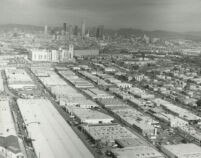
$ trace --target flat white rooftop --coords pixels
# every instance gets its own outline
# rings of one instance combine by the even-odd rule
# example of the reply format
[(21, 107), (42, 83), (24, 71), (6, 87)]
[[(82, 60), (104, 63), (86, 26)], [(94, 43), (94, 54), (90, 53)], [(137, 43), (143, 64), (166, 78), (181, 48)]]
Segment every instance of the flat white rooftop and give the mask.
[(163, 148), (174, 155), (179, 158), (201, 158), (201, 147), (198, 146), (194, 144), (189, 143), (191, 144), (185, 144), (169, 145), (165, 145), (161, 148)]
[(113, 149), (112, 151), (117, 158), (163, 158), (164, 156), (160, 153), (151, 147), (147, 146), (135, 146), (137, 147), (121, 148), (117, 149)]
[[(31, 138), (34, 139), (33, 144), (37, 155), (44, 158), (92, 158), (93, 156), (83, 143), (74, 132), (54, 107), (49, 100), (41, 99), (20, 99), (17, 101), (24, 120), (27, 125), (27, 128)], [(40, 122), (40, 124), (34, 123), (30, 122)]]
[(73, 113), (78, 117), (82, 120), (80, 121), (87, 122), (89, 120), (95, 120), (93, 121), (98, 120), (96, 121), (100, 120), (98, 121), (111, 120), (109, 121), (115, 120), (110, 116), (105, 114), (98, 111), (93, 110), (89, 109), (76, 108), (78, 109), (73, 109)]
[(13, 120), (9, 104), (9, 101), (7, 100), (3, 100), (5, 101), (0, 101), (0, 136), (2, 136), (6, 137), (10, 135), (18, 136), (17, 135), (15, 128), (14, 121), (15, 120)]
[[(39, 78), (44, 85), (49, 86), (61, 85), (62, 86), (66, 85), (66, 82), (58, 75), (53, 71), (49, 71), (45, 70), (46, 71), (42, 71), (48, 75), (48, 77), (39, 77)], [(35, 71), (33, 72), (37, 74), (37, 72)], [(41, 70), (38, 72), (42, 72)]]
[(83, 127), (91, 136), (94, 140), (98, 140), (105, 141), (105, 140), (109, 141), (113, 141), (117, 139), (121, 139), (130, 138), (128, 139), (135, 138), (139, 138), (127, 129), (126, 128), (121, 126), (117, 124), (110, 124), (108, 125), (102, 125), (88, 126), (84, 125)]

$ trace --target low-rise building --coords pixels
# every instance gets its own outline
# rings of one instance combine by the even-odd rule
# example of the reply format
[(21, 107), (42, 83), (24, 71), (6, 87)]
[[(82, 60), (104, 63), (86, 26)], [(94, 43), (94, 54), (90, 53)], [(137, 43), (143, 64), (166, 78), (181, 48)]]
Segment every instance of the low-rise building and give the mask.
[(155, 125), (158, 125), (158, 121), (155, 120), (150, 117), (145, 115), (138, 111), (132, 108), (121, 108), (117, 109), (110, 109), (114, 112), (113, 113), (117, 115), (126, 122), (131, 125), (144, 135), (148, 135), (150, 136), (156, 134), (156, 130)]
[(13, 119), (14, 118), (16, 118), (13, 111), (13, 113), (12, 114), (9, 104), (9, 100), (5, 99), (7, 100), (0, 100), (0, 138), (0, 155), (2, 155), (6, 158), (24, 158), (24, 153), (23, 153), (21, 148), (22, 144), (22, 140), (21, 140), (17, 137), (17, 133), (15, 128), (15, 121), (18, 121)]
[(98, 111), (93, 110), (89, 109), (75, 108), (77, 109), (73, 109), (73, 113), (78, 119), (81, 123), (94, 124), (106, 124), (111, 123), (114, 119), (110, 116), (105, 114)]
[(29, 89), (36, 88), (36, 86), (31, 78), (28, 74), (24, 69), (17, 69), (13, 68), (15, 69), (6, 69), (5, 72), (6, 75), (9, 88), (16, 89)]
[(83, 128), (90, 136), (93, 140), (97, 142), (97, 141), (101, 141), (103, 143), (110, 144), (114, 144), (115, 142), (115, 140), (127, 139), (131, 139), (135, 138), (136, 139), (140, 139), (126, 128), (121, 126), (118, 124), (107, 124), (105, 125), (84, 125)]
[(175, 145), (163, 145), (161, 148), (161, 149), (165, 154), (171, 158), (176, 158), (174, 157), (179, 158), (201, 158), (201, 147), (198, 146), (194, 144), (177, 144)]
[(100, 99), (103, 98), (101, 99), (106, 98), (114, 98), (114, 96), (109, 94), (108, 93), (97, 88), (89, 88), (91, 89), (87, 89), (83, 90), (83, 92), (90, 96), (92, 99)]
[(113, 149), (111, 150), (113, 157), (114, 158), (164, 158), (164, 156), (159, 152), (151, 147), (147, 146), (137, 146), (135, 147), (121, 148)]
[(74, 50), (74, 54), (76, 57), (87, 56), (95, 56), (99, 55), (99, 50), (98, 49), (88, 50), (90, 49), (86, 50)]

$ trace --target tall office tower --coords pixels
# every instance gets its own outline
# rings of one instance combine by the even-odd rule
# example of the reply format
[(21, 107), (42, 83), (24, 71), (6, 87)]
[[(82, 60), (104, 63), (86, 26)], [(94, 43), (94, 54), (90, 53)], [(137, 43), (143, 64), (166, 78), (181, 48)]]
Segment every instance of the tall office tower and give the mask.
[(73, 26), (71, 25), (69, 25), (69, 36), (71, 37), (73, 34)]
[(44, 34), (46, 34), (47, 36), (48, 32), (48, 26), (46, 24), (44, 27)]
[(99, 25), (97, 28), (96, 34), (96, 38), (99, 39), (103, 39), (104, 31), (104, 25)]
[(74, 27), (74, 35), (77, 36), (78, 36), (78, 33), (79, 29), (77, 25)]
[(63, 23), (63, 30), (66, 34), (67, 30), (67, 24), (65, 23)]
[(85, 25), (85, 21), (83, 19), (81, 29), (81, 34), (83, 38), (85, 36), (85, 32), (86, 26)]

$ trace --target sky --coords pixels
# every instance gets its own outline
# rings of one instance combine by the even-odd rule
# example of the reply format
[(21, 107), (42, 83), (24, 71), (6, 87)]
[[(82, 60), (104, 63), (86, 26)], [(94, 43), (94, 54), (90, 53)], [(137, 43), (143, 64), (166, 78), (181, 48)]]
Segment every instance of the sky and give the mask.
[(81, 21), (85, 20), (87, 26), (96, 26), (102, 24), (107, 28), (112, 28), (116, 29), (121, 28), (128, 27), (141, 29), (146, 30), (162, 30), (182, 32), (193, 31), (201, 31), (201, 0), (0, 0), (0, 24), (23, 24), (38, 25), (42, 26), (46, 25), (51, 26), (55, 26), (62, 25), (63, 22), (67, 22), (69, 24), (73, 24), (81, 25)]

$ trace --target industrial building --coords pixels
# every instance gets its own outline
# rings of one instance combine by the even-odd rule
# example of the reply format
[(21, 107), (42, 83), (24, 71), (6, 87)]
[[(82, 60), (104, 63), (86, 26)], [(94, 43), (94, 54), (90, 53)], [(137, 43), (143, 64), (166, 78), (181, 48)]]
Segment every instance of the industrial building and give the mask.
[(127, 105), (127, 104), (123, 102), (118, 99), (114, 98), (100, 98), (102, 99), (98, 99), (98, 102), (103, 106), (107, 108), (123, 107), (129, 107), (129, 105)]
[(15, 131), (15, 126), (12, 114), (10, 108), (9, 104), (9, 100), (5, 99), (7, 100), (0, 100), (0, 119), (1, 117), (0, 122), (0, 136), (6, 137), (10, 135), (12, 135), (17, 136), (16, 129)]
[(43, 99), (18, 99), (17, 102), (26, 126), (27, 128), (29, 137), (35, 141), (32, 141), (35, 152), (38, 157), (51, 158), (62, 158), (66, 157), (73, 158), (81, 158), (85, 157), (88, 158), (92, 158), (93, 156), (80, 139), (74, 132), (70, 126), (66, 122), (58, 112), (49, 100)]
[[(39, 78), (43, 84), (49, 88), (51, 88), (53, 86), (65, 86), (67, 84), (63, 79), (62, 80), (60, 76), (53, 71), (44, 71), (45, 74), (46, 72), (47, 76), (46, 78), (46, 76), (42, 77), (39, 77)], [(42, 70), (39, 70), (39, 72), (43, 72)]]
[(79, 71), (79, 73), (86, 77), (90, 80), (98, 85), (102, 85), (103, 87), (107, 88), (112, 86), (112, 84), (108, 83), (104, 80), (99, 77), (95, 76), (95, 75), (85, 71)]
[(99, 105), (92, 101), (88, 99), (84, 98), (82, 99), (78, 99), (64, 100), (66, 99), (62, 100), (64, 104), (63, 106), (65, 107), (67, 111), (72, 112), (73, 110), (73, 109), (77, 108), (90, 109), (99, 107)]
[(134, 147), (139, 146), (145, 146), (147, 143), (141, 139), (139, 138), (123, 138), (121, 139), (116, 139), (115, 141), (116, 145), (117, 143), (119, 147), (122, 148)]
[(106, 98), (114, 98), (114, 96), (109, 94), (110, 93), (108, 93), (97, 88), (91, 88), (89, 89), (84, 89), (83, 92), (85, 93), (93, 99), (100, 99), (103, 98), (101, 99)]
[(90, 50), (86, 49), (88, 50), (74, 50), (74, 55), (75, 57), (88, 56), (98, 56), (99, 54), (99, 50), (97, 49)]
[(192, 143), (188, 144), (184, 144), (168, 145), (163, 145), (161, 148), (161, 149), (165, 154), (171, 158), (176, 158), (174, 157), (179, 158), (201, 158), (201, 147), (194, 144), (190, 144)]
[(131, 87), (133, 88), (129, 89), (129, 92), (135, 96), (139, 97), (143, 99), (153, 99), (154, 97), (154, 95), (150, 94), (149, 94), (143, 90), (139, 88), (135, 87)]
[(114, 119), (108, 115), (105, 114), (98, 111), (93, 110), (89, 109), (75, 108), (77, 109), (73, 109), (73, 113), (78, 119), (81, 123), (94, 124), (105, 124), (112, 123), (112, 122)]
[(66, 79), (70, 82), (77, 88), (93, 88), (94, 86), (93, 84), (86, 80), (79, 77), (71, 71), (67, 70), (69, 71), (59, 71), (59, 75), (60, 74)]
[(6, 69), (5, 71), (6, 75), (9, 88), (16, 89), (29, 89), (36, 88), (36, 86), (31, 78), (28, 74), (24, 69)]
[(134, 146), (136, 147), (121, 148), (113, 149), (111, 150), (113, 157), (114, 158), (164, 158), (164, 156), (159, 152), (155, 149), (151, 148), (153, 147), (145, 146)]
[(24, 154), (22, 151), (21, 147), (22, 145), (22, 141), (17, 137), (17, 133), (15, 127), (14, 116), (12, 112), (11, 111), (9, 104), (9, 100), (5, 99), (7, 100), (0, 100), (0, 155), (2, 155), (7, 158), (24, 158)]
[(66, 99), (70, 100), (73, 99), (77, 100), (75, 99), (86, 98), (83, 95), (70, 85), (67, 83), (64, 85), (56, 85), (51, 87), (51, 89), (50, 89), (52, 94), (55, 95), (55, 96), (57, 100), (58, 101), (62, 99)]
[(121, 126), (118, 124), (106, 124), (104, 125), (86, 125), (82, 126), (85, 132), (96, 142), (101, 141), (102, 143), (109, 144), (113, 145), (115, 142), (115, 140), (128, 139), (140, 139), (126, 128)]
[(133, 108), (114, 108), (116, 109), (111, 109), (112, 112), (117, 115), (123, 120), (134, 127), (135, 128), (144, 135), (154, 135), (156, 134), (156, 130), (155, 125), (158, 125), (159, 122), (155, 120), (148, 116), (147, 116), (142, 113), (138, 111)]
[(171, 114), (166, 113), (162, 112), (161, 113), (157, 112), (159, 113), (155, 112), (157, 113), (152, 114), (153, 116), (162, 121), (167, 122), (168, 122), (171, 127), (176, 127), (174, 128), (179, 127), (183, 127), (189, 124), (188, 122), (178, 117)]
[(194, 114), (190, 111), (175, 105), (169, 102), (162, 99), (156, 98), (158, 99), (153, 100), (153, 101), (156, 105), (161, 106), (165, 109), (172, 112), (173, 113), (177, 114), (180, 117), (190, 122), (191, 121), (200, 121), (201, 119), (201, 117), (198, 116)]

